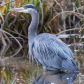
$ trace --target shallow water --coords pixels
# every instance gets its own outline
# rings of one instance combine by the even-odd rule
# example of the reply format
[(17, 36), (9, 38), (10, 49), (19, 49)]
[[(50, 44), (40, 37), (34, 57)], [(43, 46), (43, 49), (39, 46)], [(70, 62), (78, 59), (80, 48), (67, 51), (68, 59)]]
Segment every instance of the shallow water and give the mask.
[(10, 57), (17, 51), (14, 51), (14, 47), (15, 47), (17, 46), (13, 46), (13, 49), (8, 48), (10, 49), (6, 50), (8, 51), (4, 53), (4, 51), (3, 53), (1, 48), (0, 59), (0, 83), (3, 84), (84, 84), (84, 58), (83, 54), (74, 56), (74, 59), (80, 71), (79, 73), (77, 72), (65, 72), (65, 73), (63, 72), (59, 73), (48, 71), (44, 71), (42, 67), (34, 61), (35, 62), (31, 62), (27, 60), (29, 59), (26, 59), (28, 54), (28, 50), (26, 46), (23, 47), (18, 54), (17, 53), (14, 57)]

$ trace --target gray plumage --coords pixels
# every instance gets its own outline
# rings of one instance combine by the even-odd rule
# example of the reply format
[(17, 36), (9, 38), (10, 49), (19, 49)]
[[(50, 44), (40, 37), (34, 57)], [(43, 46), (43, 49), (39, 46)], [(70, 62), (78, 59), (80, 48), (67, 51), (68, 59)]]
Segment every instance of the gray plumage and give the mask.
[(68, 46), (54, 35), (48, 33), (44, 33), (39, 35), (34, 39), (34, 40), (32, 44), (32, 46), (31, 50), (34, 57), (38, 63), (42, 66), (43, 66), (44, 69), (49, 70), (63, 69), (64, 70), (74, 71), (77, 70), (76, 64), (75, 63), (72, 57), (73, 55), (72, 51), (68, 48)]
[(73, 55), (73, 53), (68, 46), (54, 35), (53, 34), (45, 33), (44, 33), (37, 35), (37, 29), (39, 21), (39, 13), (37, 9), (34, 5), (30, 4), (28, 4), (20, 8), (16, 9), (13, 10), (20, 12), (29, 13), (30, 13), (32, 17), (32, 20), (30, 25), (28, 29), (28, 39), (29, 39), (28, 43), (29, 47), (29, 51), (30, 55), (33, 55), (35, 59), (44, 69), (49, 70), (55, 70), (60, 69), (72, 71), (78, 71), (77, 67), (72, 57)]

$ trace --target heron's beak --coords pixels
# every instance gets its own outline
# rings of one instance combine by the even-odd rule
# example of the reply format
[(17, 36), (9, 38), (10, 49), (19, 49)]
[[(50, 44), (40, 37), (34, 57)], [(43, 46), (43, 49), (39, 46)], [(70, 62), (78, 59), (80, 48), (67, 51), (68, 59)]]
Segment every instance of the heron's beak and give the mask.
[(25, 10), (22, 6), (21, 8), (17, 8), (9, 9), (9, 11), (13, 11), (20, 12), (24, 12)]

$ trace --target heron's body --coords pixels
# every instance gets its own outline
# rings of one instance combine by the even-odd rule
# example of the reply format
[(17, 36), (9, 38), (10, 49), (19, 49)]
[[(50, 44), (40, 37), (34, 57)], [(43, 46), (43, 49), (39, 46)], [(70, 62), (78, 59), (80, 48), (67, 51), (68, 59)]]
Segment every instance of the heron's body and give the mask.
[[(69, 47), (63, 42), (54, 35), (53, 34), (45, 33), (44, 33), (37, 35), (37, 33), (36, 33), (39, 21), (39, 14), (37, 8), (33, 5), (28, 5), (30, 4), (26, 5), (25, 5), (22, 10), (21, 8), (19, 12), (30, 13), (32, 17), (32, 20), (28, 30), (28, 35), (29, 43), (28, 41), (29, 46), (29, 50), (30, 54), (32, 54), (37, 62), (45, 69), (48, 70), (55, 70), (60, 69), (72, 71), (78, 71), (78, 69), (72, 57), (73, 55), (73, 54)], [(27, 8), (29, 9), (26, 9)]]
[(32, 46), (31, 48), (32, 54), (37, 62), (45, 69), (48, 70), (54, 70), (61, 69), (65, 70), (74, 71), (77, 69), (76, 65), (72, 57), (73, 55), (72, 51), (68, 48), (68, 46), (54, 35), (48, 33), (45, 33), (41, 34), (35, 37), (33, 43), (32, 42)]

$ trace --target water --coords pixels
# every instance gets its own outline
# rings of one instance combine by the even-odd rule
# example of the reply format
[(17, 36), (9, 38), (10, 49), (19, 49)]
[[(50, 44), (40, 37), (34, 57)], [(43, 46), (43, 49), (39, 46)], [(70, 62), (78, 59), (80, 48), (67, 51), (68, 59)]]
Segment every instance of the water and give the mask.
[(11, 84), (13, 83), (14, 84), (32, 84), (32, 83), (36, 78), (42, 71), (42, 68), (40, 67), (36, 64), (32, 64), (28, 62), (29, 61), (23, 58), (18, 58), (20, 57), (16, 58), (18, 57), (12, 57), (14, 58), (10, 58), (4, 61), (3, 62), (3, 66), (0, 67), (0, 73), (1, 71), (0, 75), (1, 73), (0, 78), (0, 80), (1, 84), (3, 83), (4, 84), (8, 84), (6, 83)]
[[(74, 59), (80, 71), (79, 73), (77, 72), (67, 72), (63, 73), (65, 72), (60, 72), (60, 73), (48, 71), (44, 71), (42, 67), (34, 61), (34, 62), (27, 61), (29, 60), (27, 58), (28, 54), (28, 50), (27, 46), (23, 46), (23, 47), (18, 54), (17, 53), (14, 57), (10, 57), (12, 56), (16, 53), (16, 49), (18, 49), (17, 45), (16, 44), (14, 45), (15, 44), (11, 45), (10, 47), (10, 44), (7, 48), (7, 46), (3, 48), (1, 48), (0, 57), (0, 84), (84, 84), (84, 58), (83, 54), (74, 56)], [(7, 50), (4, 50), (5, 49)]]

